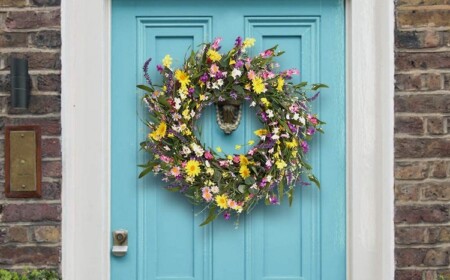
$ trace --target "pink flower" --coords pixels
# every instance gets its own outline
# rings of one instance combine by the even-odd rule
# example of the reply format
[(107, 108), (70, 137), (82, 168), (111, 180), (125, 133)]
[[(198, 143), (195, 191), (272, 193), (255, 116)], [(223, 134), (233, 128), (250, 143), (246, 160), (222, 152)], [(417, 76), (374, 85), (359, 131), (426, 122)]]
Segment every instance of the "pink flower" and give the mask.
[(250, 70), (247, 75), (248, 79), (253, 80), (256, 76), (255, 72), (252, 70)]
[(170, 170), (171, 175), (175, 176), (176, 177), (180, 175), (180, 168), (176, 166), (174, 167)]
[(212, 193), (211, 195), (210, 189), (209, 187), (206, 187), (202, 188), (202, 197), (208, 202), (210, 202), (213, 198)]
[(219, 65), (218, 67), (215, 63), (211, 65), (210, 70), (210, 74), (213, 78), (219, 70)]
[(291, 113), (295, 113), (298, 112), (299, 108), (299, 106), (295, 103), (293, 104), (289, 107), (289, 109)]
[(228, 203), (228, 205), (230, 208), (234, 209), (238, 206), (237, 203), (233, 200), (229, 199), (227, 203)]
[(222, 40), (222, 39), (221, 37), (217, 37), (217, 39), (216, 37), (211, 47), (216, 50), (220, 47), (219, 45)]
[(170, 163), (172, 160), (173, 159), (169, 157), (164, 155), (161, 155), (160, 158), (163, 162), (168, 163)]
[(240, 162), (240, 156), (236, 155), (233, 157), (233, 162), (238, 163)]
[(276, 76), (271, 72), (269, 71), (264, 71), (262, 74), (263, 79), (265, 80), (270, 79)]
[(224, 160), (220, 160), (222, 161), (219, 161), (219, 165), (222, 167), (227, 167), (228, 165), (228, 161)]
[(210, 151), (206, 151), (204, 154), (204, 157), (208, 160), (210, 160), (214, 158), (211, 152)]
[(263, 52), (259, 54), (264, 58), (265, 58), (269, 57), (273, 55), (273, 51), (271, 50), (266, 50)]
[(298, 69), (292, 68), (293, 69), (289, 69), (285, 71), (285, 73), (287, 77), (291, 77), (293, 75), (299, 75), (300, 71)]
[(307, 119), (308, 117), (308, 119), (312, 124), (317, 125), (318, 123), (318, 121), (316, 117), (309, 115), (308, 115)]

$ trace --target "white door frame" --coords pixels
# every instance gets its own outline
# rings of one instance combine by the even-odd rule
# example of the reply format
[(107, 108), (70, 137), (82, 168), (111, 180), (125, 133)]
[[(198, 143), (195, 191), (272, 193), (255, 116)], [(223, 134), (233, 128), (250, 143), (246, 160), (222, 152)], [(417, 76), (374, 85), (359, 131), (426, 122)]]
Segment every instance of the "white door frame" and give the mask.
[[(63, 167), (62, 270), (65, 280), (93, 279), (102, 280), (110, 279), (110, 113), (110, 0), (78, 0), (74, 1), (62, 1), (62, 118)], [(393, 105), (394, 85), (394, 1), (346, 0), (347, 22), (347, 217), (347, 280), (394, 280), (394, 218), (393, 171), (394, 151), (393, 147), (394, 109)]]

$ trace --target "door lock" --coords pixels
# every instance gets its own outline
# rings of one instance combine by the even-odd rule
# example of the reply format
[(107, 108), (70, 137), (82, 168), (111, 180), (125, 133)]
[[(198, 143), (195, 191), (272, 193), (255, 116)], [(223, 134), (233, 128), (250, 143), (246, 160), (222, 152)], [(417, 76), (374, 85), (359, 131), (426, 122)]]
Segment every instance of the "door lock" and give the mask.
[(128, 231), (126, 230), (115, 230), (117, 231), (113, 231), (113, 244), (112, 253), (114, 256), (121, 257), (125, 256), (128, 250)]

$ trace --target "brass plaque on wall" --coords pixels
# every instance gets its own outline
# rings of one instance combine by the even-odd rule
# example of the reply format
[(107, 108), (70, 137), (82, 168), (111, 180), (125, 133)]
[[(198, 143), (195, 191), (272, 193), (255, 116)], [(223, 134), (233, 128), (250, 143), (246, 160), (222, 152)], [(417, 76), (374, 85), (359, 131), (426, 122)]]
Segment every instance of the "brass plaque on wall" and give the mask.
[(38, 126), (20, 126), (16, 127), (6, 127), (5, 144), (5, 168), (6, 190), (6, 197), (40, 197), (41, 189), (41, 163), (40, 130)]

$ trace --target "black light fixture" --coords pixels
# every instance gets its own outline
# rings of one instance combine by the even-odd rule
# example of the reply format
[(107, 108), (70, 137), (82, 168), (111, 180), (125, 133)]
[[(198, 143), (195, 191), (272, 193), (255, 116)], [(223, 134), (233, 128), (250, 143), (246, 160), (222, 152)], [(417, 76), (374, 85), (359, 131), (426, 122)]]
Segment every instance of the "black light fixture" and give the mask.
[(29, 103), (30, 93), (30, 77), (28, 71), (28, 60), (23, 58), (10, 58), (10, 68), (11, 90), (11, 106), (14, 108), (27, 108)]

